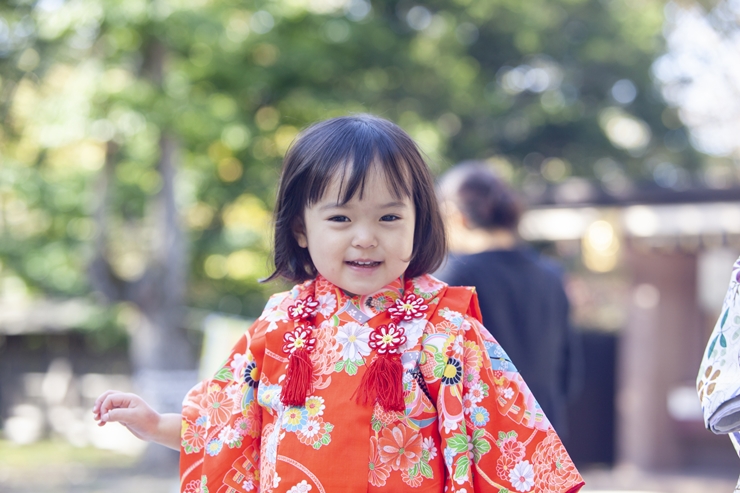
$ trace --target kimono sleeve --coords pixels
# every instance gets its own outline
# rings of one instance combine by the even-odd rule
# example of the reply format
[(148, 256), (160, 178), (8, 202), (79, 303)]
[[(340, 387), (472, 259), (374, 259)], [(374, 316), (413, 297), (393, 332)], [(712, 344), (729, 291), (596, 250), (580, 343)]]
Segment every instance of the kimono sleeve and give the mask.
[(733, 444), (739, 452), (740, 426), (740, 368), (736, 363), (740, 350), (740, 258), (734, 264), (729, 285), (718, 320), (709, 339), (697, 377), (697, 389), (706, 426), (715, 433), (731, 434)]
[(264, 337), (259, 337), (264, 322), (258, 321), (244, 334), (233, 348), (225, 362), (213, 377), (198, 384), (188, 393), (183, 403), (180, 460), (181, 492), (188, 493), (208, 491), (217, 492), (238, 492), (257, 491), (259, 487), (259, 457), (261, 425), (261, 413), (256, 398), (264, 347)]
[[(446, 492), (502, 492), (575, 493), (584, 485), (583, 480), (555, 432), (524, 381), (501, 347), (472, 315), (467, 314), (456, 324), (459, 330), (451, 333), (447, 353), (447, 361), (438, 396), (439, 427), (442, 452), (448, 472)], [(454, 319), (454, 314), (445, 318)]]

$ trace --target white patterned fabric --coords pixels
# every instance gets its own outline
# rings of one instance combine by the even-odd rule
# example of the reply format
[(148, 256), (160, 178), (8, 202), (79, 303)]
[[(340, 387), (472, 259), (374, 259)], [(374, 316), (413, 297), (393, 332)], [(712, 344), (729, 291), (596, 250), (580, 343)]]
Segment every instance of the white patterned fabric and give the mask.
[[(713, 432), (719, 434), (729, 434), (734, 447), (740, 456), (740, 257), (734, 264), (728, 289), (719, 318), (709, 339), (697, 379), (697, 389), (701, 402), (705, 424)], [(740, 479), (735, 491), (740, 491)]]

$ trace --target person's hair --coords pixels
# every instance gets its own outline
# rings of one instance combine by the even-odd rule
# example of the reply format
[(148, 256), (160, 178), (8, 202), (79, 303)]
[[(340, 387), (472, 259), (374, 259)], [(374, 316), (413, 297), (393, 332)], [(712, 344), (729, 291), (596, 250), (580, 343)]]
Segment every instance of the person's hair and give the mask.
[(339, 204), (344, 205), (357, 194), (362, 198), (366, 178), (369, 171), (375, 167), (383, 171), (388, 186), (396, 198), (411, 198), (415, 208), (415, 224), (412, 255), (404, 275), (411, 277), (433, 272), (441, 265), (447, 251), (445, 231), (435, 194), (434, 184), (430, 171), (415, 142), (401, 128), (387, 120), (366, 113), (324, 120), (309, 127), (301, 133), (288, 150), (283, 163), (274, 213), (274, 242), (273, 249), (275, 270), (265, 281), (280, 277), (297, 283), (316, 277), (317, 272), (307, 249), (300, 247), (295, 237), (295, 231), (303, 226), (305, 208), (319, 201), (334, 178), (340, 179)]
[(486, 163), (478, 161), (466, 161), (455, 166), (442, 176), (440, 180), (440, 187), (444, 197), (453, 200), (465, 218), (476, 228), (491, 229), (501, 229), (516, 230), (522, 213), (522, 205), (515, 191), (497, 176)]

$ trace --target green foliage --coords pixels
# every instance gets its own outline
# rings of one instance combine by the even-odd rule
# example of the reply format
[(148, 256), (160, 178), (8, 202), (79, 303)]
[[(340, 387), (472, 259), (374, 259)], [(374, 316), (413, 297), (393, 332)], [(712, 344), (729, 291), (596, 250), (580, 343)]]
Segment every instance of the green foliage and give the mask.
[[(691, 170), (697, 155), (665, 148), (662, 136), (681, 127), (653, 90), (648, 68), (661, 48), (662, 1), (649, 0), (435, 0), (419, 5), (388, 0), (238, 2), (231, 0), (76, 0), (37, 2), (17, 0), (0, 5), (0, 110), (3, 115), (0, 178), (2, 276), (21, 279), (31, 291), (61, 296), (87, 295), (92, 289), (86, 277), (87, 265), (101, 247), (116, 276), (133, 283), (141, 276), (157, 232), (152, 227), (153, 200), (166, 184), (157, 167), (162, 134), (176, 135), (180, 148), (175, 188), (181, 223), (186, 231), (190, 258), (187, 303), (191, 306), (255, 316), (269, 293), (284, 287), (256, 282), (269, 273), (270, 214), (281, 157), (298, 131), (315, 120), (365, 110), (397, 121), (418, 141), (437, 171), (465, 158), (489, 159), (515, 182), (529, 188), (575, 176), (640, 180), (650, 177), (652, 162), (667, 160)], [(651, 137), (643, 144), (618, 145), (607, 129), (619, 118), (636, 124)], [(637, 90), (634, 102), (617, 103), (612, 95), (615, 82), (627, 78)], [(92, 218), (97, 202), (107, 200), (107, 236), (102, 242)], [(107, 175), (110, 193), (103, 197), (100, 190)]]

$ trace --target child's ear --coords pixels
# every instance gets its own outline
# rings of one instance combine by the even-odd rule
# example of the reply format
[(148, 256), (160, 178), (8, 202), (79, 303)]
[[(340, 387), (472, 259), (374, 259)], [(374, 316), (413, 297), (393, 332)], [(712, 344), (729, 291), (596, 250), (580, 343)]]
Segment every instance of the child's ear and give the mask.
[(301, 248), (307, 248), (308, 244), (304, 226), (303, 221), (299, 220), (295, 220), (293, 224), (292, 230), (294, 237)]

